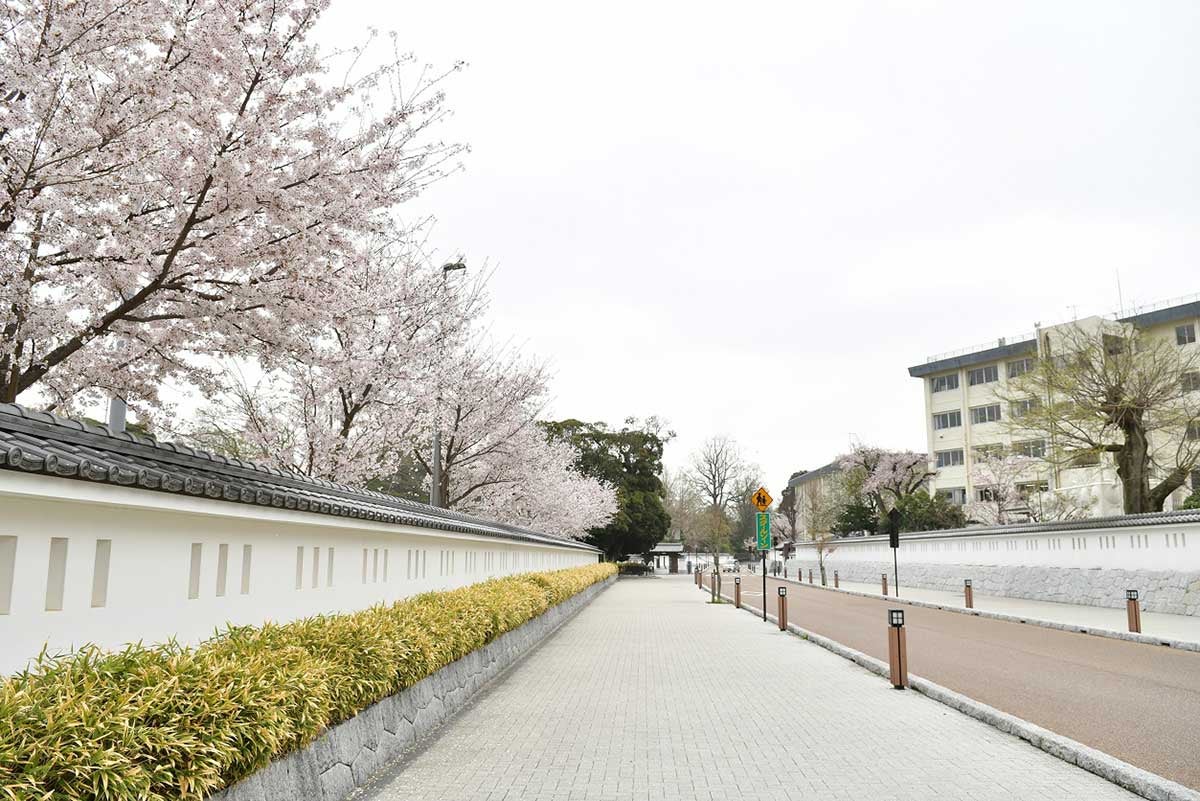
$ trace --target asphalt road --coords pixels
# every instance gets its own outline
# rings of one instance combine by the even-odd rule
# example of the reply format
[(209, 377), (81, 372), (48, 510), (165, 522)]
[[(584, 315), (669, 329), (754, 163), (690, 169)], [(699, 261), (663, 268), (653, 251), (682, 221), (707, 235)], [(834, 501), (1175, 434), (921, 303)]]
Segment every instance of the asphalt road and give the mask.
[[(1173, 649), (905, 605), (910, 672), (1194, 789), (1200, 789), (1200, 653)], [(887, 662), (886, 611), (896, 604), (788, 582), (788, 621)], [(761, 576), (742, 573), (743, 605), (761, 609)], [(768, 612), (776, 612), (778, 579), (768, 578)], [(732, 574), (722, 576), (722, 591), (733, 596)]]

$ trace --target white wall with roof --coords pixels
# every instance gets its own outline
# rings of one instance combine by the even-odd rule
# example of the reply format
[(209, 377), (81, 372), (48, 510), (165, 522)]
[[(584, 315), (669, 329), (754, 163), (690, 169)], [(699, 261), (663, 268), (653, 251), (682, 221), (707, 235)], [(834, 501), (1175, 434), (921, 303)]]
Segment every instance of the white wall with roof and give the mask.
[(20, 670), (39, 651), (61, 652), (89, 641), (111, 649), (132, 641), (160, 642), (172, 638), (196, 644), (224, 626), (291, 620), (315, 614), (350, 611), (432, 590), (452, 588), (503, 575), (576, 566), (598, 561), (593, 549), (445, 531), (237, 503), (10, 471), (0, 473), (0, 675)]

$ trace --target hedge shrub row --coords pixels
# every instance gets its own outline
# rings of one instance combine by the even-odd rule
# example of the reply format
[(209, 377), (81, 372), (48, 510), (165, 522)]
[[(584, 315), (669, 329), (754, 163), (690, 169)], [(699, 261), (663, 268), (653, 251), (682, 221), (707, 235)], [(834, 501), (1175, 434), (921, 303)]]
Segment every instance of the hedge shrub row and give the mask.
[(617, 571), (610, 563), (496, 579), (454, 590), (430, 593), (348, 614), (311, 617), (286, 624), (231, 628), (192, 649), (176, 644), (132, 645), (111, 654), (90, 645), (62, 658), (43, 655), (30, 669), (0, 684), (0, 799), (139, 801), (151, 799), (200, 799), (267, 765), (272, 759), (312, 742), (324, 729), (409, 686)]

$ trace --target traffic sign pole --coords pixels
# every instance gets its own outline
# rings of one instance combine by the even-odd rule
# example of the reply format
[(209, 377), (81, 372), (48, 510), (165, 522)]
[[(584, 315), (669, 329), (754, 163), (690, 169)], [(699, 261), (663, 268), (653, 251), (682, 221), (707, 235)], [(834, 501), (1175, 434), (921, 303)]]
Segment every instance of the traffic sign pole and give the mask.
[(756, 545), (762, 556), (762, 607), (763, 621), (767, 620), (766, 600), (767, 594), (767, 553), (772, 549), (772, 540), (770, 526), (770, 514), (768, 510), (773, 500), (768, 491), (763, 487), (759, 487), (750, 497), (750, 501), (759, 511), (756, 517)]

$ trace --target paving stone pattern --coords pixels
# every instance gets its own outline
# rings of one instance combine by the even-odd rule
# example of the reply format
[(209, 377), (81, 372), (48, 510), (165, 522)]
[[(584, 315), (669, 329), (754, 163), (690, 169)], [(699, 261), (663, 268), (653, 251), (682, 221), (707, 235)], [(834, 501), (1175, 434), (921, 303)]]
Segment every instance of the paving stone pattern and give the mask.
[[(972, 578), (976, 594), (1124, 609), (1126, 589), (1139, 589), (1143, 610), (1183, 615), (1200, 615), (1200, 572), (1177, 571), (989, 565), (906, 562), (901, 551), (900, 576), (905, 586), (960, 592), (964, 578)], [(831, 585), (835, 568), (843, 581), (879, 584), (882, 573), (892, 574), (892, 561), (864, 562), (839, 562), (830, 558), (826, 563), (827, 580)], [(793, 560), (788, 561), (789, 575), (794, 575), (797, 564), (806, 578), (809, 570), (819, 577), (819, 569), (816, 560)]]
[(210, 801), (340, 801), (365, 784), (384, 766), (402, 764), (406, 754), (470, 701), (481, 688), (545, 639), (580, 609), (616, 580), (611, 579), (589, 588), (533, 620), (405, 690), (374, 705), (353, 718), (330, 728), (307, 748), (280, 759), (227, 790), (210, 797)]
[(687, 576), (616, 583), (456, 717), (399, 769), (385, 772), (361, 797), (375, 801), (494, 801), (668, 799), (865, 799), (926, 801), (930, 799), (1134, 799), (1133, 794), (916, 693), (891, 690), (886, 682), (834, 654), (725, 605), (709, 605)]

